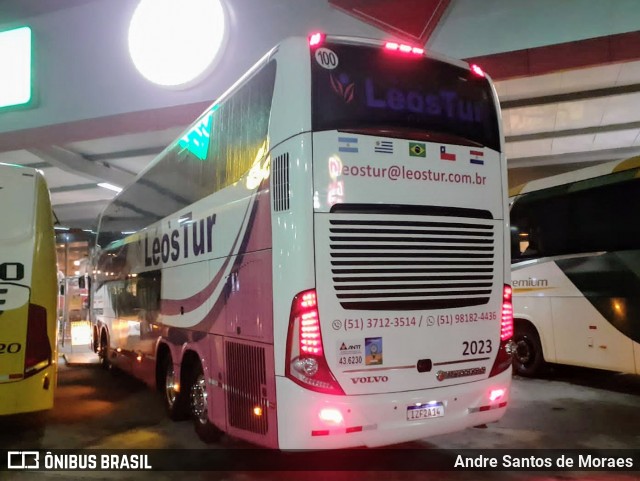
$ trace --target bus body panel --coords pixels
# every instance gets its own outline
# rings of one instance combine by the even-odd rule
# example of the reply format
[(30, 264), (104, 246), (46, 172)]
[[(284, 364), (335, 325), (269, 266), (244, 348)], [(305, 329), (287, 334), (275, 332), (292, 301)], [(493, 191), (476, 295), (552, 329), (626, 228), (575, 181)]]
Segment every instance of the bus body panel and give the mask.
[[(278, 417), (279, 449), (285, 449), (332, 449), (367, 446), (374, 447), (406, 442), (430, 436), (458, 431), (470, 427), (498, 421), (504, 414), (511, 380), (511, 372), (507, 370), (494, 377), (477, 382), (430, 389), (383, 393), (364, 396), (330, 396), (299, 389), (295, 383), (283, 377), (277, 377), (278, 408), (287, 415)], [(445, 405), (445, 413), (443, 417), (422, 420), (407, 421), (407, 407), (426, 400), (438, 399)], [(318, 414), (322, 408), (339, 409), (346, 417), (341, 426), (328, 426), (320, 421)], [(506, 394), (499, 407), (490, 401), (490, 393), (497, 389), (504, 389)], [(477, 408), (494, 404), (494, 408), (481, 411)]]
[[(7, 208), (2, 215), (3, 232), (0, 236), (2, 248), (0, 289), (4, 307), (0, 313), (0, 415), (37, 411), (53, 408), (54, 392), (57, 381), (57, 331), (56, 302), (57, 288), (55, 244), (51, 206), (46, 183), (42, 175), (32, 169), (0, 165), (2, 187), (0, 199)], [(29, 354), (34, 361), (26, 361)]]
[[(126, 239), (124, 243), (102, 251), (98, 266), (105, 274), (94, 298), (98, 324), (108, 333), (110, 362), (152, 386), (156, 384), (159, 366), (157, 362), (159, 346), (167, 346), (177, 372), (181, 372), (184, 356), (192, 351), (201, 360), (207, 383), (210, 420), (221, 429), (254, 443), (267, 446), (276, 446), (275, 385), (272, 348), (273, 338), (271, 223), (270, 199), (266, 179), (268, 159), (264, 157), (256, 162), (257, 167), (232, 186), (171, 216)], [(267, 429), (254, 427), (241, 415), (229, 415), (230, 400), (241, 389), (253, 389), (253, 398), (240, 400), (260, 406), (264, 406), (265, 415), (273, 420)], [(243, 371), (244, 366), (252, 366), (258, 355), (264, 358), (263, 370), (247, 383), (251, 373)]]
[[(371, 204), (434, 205), (450, 207), (481, 209), (490, 212), (493, 219), (499, 220), (504, 218), (501, 178), (502, 165), (499, 153), (490, 149), (429, 142), (417, 142), (412, 140), (350, 133), (339, 131), (315, 132), (313, 136), (314, 154), (314, 191), (317, 195), (315, 213), (329, 212), (332, 206), (341, 203), (349, 204), (360, 203)], [(480, 152), (483, 164), (471, 163), (476, 158), (471, 152)], [(412, 154), (411, 150), (418, 143), (421, 149), (420, 155)]]
[[(500, 324), (504, 275), (504, 259), (500, 155), (486, 148), (483, 154), (483, 165), (471, 163), (473, 148), (423, 142), (420, 156), (411, 156), (412, 140), (369, 136), (335, 132), (314, 133), (314, 192), (320, 193), (315, 216), (317, 290), (324, 348), (329, 366), (347, 394), (366, 394), (422, 389), (488, 378), (500, 344)], [(437, 376), (456, 367), (469, 369), (473, 374), (442, 380)], [(419, 361), (431, 363), (432, 368), (420, 373), (416, 367)], [(456, 160), (440, 159), (442, 148)], [(373, 307), (379, 301), (391, 307)], [(393, 210), (385, 211), (387, 205), (394, 206)], [(363, 206), (371, 206), (368, 214)]]
[[(463, 196), (445, 185), (433, 185), (432, 198), (423, 194), (431, 185), (418, 187), (411, 177), (425, 159), (410, 158), (408, 140), (392, 139), (403, 146), (402, 162), (413, 169), (404, 183), (392, 181), (365, 184), (355, 176), (346, 182), (348, 199), (336, 199), (334, 159), (342, 131), (313, 132), (311, 53), (306, 39), (288, 39), (271, 51), (210, 109), (211, 115), (238, 97), (246, 78), (257, 77), (277, 66), (267, 138), (259, 152), (267, 154), (239, 180), (216, 191), (110, 245), (101, 254), (102, 275), (101, 294), (94, 296), (101, 326), (109, 332), (112, 357), (122, 359), (130, 373), (153, 378), (163, 381), (160, 363), (169, 352), (183, 382), (195, 356), (202, 363), (207, 383), (209, 421), (232, 435), (263, 446), (291, 449), (380, 445), (497, 420), (501, 417), (508, 398), (510, 370), (487, 379), (500, 343), (500, 310), (505, 279), (504, 204), (502, 198), (505, 170), (504, 156), (487, 147), (479, 154), (483, 161), (470, 157), (472, 148), (451, 144), (429, 144), (429, 156), (446, 154), (436, 162), (446, 163), (444, 175), (467, 188)], [(482, 371), (433, 382), (436, 369), (429, 373), (430, 383), (422, 373), (403, 373), (386, 386), (356, 386), (346, 373), (337, 374), (346, 396), (334, 396), (311, 391), (291, 380), (289, 353), (293, 300), (300, 292), (316, 289), (325, 347), (335, 374), (339, 356), (340, 332), (331, 332), (333, 320), (350, 315), (337, 302), (330, 270), (329, 223), (333, 204), (401, 203), (418, 207), (430, 204), (463, 212), (481, 212), (480, 219), (468, 218), (491, 244), (482, 303), (475, 309), (457, 309), (458, 322), (482, 308), (486, 318), (469, 321), (460, 335), (446, 336), (449, 348), (430, 343), (427, 347), (441, 359), (460, 359), (464, 339), (474, 343), (472, 357), (478, 356), (478, 340), (493, 349), (473, 366)], [(361, 419), (384, 424), (383, 433), (363, 440), (364, 433), (328, 443), (310, 437), (309, 426), (319, 426), (315, 406), (338, 399)], [(164, 191), (149, 191), (154, 174), (166, 165), (180, 167), (183, 143), (196, 130), (213, 124), (211, 139), (228, 135), (205, 115), (141, 174), (140, 192), (163, 201)], [(419, 360), (420, 339), (408, 331), (385, 343), (385, 365)], [(433, 400), (438, 395), (447, 406), (444, 419), (407, 422), (408, 404)], [(142, 298), (148, 307), (137, 304), (135, 315), (121, 315), (117, 307), (124, 301), (123, 290)], [(485, 134), (497, 150), (500, 124), (487, 124)], [(127, 188), (111, 205), (113, 213), (127, 203)], [(236, 132), (252, 127), (253, 115), (246, 115)], [(374, 150), (375, 138), (361, 135), (362, 143)], [(199, 244), (206, 247), (197, 256), (193, 241), (205, 232)], [(389, 416), (388, 407), (403, 405), (402, 410)], [(154, 212), (154, 204), (147, 201), (140, 209)], [(495, 108), (489, 99), (488, 115), (493, 117)], [(394, 189), (381, 193), (381, 188), (395, 183)], [(115, 279), (103, 276), (105, 272), (116, 272)], [(110, 223), (108, 208), (101, 218)], [(456, 78), (466, 84), (466, 72)], [(387, 159), (383, 154), (375, 153), (379, 162)], [(162, 286), (156, 293), (149, 285)], [(370, 335), (382, 337), (374, 328)], [(169, 192), (178, 198), (182, 191)], [(457, 154), (459, 162), (449, 160)]]
[[(274, 99), (282, 99), (272, 103), (271, 117), (269, 125), (269, 144), (271, 149), (278, 147), (282, 143), (294, 136), (311, 131), (311, 106), (309, 100), (311, 96), (311, 75), (309, 67), (309, 51), (308, 44), (297, 39), (291, 38), (281, 42), (272, 56), (275, 60), (277, 67), (277, 78), (273, 94)], [(272, 159), (278, 156), (277, 152), (271, 154)]]
[[(422, 289), (409, 281), (389, 285), (383, 290), (379, 289), (380, 274), (372, 273), (365, 284), (356, 280), (361, 274), (332, 274), (336, 266), (332, 254), (344, 253), (330, 247), (331, 220), (348, 217), (348, 222), (384, 222), (385, 216), (336, 216), (328, 214), (316, 214), (317, 290), (324, 351), (328, 363), (346, 394), (367, 394), (430, 388), (486, 379), (489, 375), (500, 345), (500, 326), (503, 280), (499, 261), (495, 261), (489, 272), (482, 274), (489, 280), (464, 282), (465, 288), (447, 287), (453, 281), (430, 282), (423, 296), (417, 297)], [(441, 217), (417, 216), (396, 216), (406, 222), (442, 221)], [(502, 251), (500, 223), (484, 223), (498, 232), (494, 246), (499, 258)], [(392, 276), (413, 276), (405, 267), (396, 263), (395, 268), (404, 272)], [(405, 307), (403, 299), (410, 305), (414, 299), (420, 299), (425, 307)], [(378, 296), (388, 301), (390, 307), (374, 307)], [(418, 362), (427, 362), (431, 367), (423, 371), (417, 370)], [(459, 277), (456, 271), (429, 276)], [(436, 304), (440, 299), (443, 305), (435, 308), (429, 304), (432, 300)], [(365, 254), (375, 255), (378, 251), (365, 250)], [(445, 372), (452, 377), (439, 379)], [(346, 286), (355, 290), (342, 291)], [(457, 299), (451, 300), (452, 295), (460, 295)], [(446, 219), (457, 221), (470, 219)], [(476, 287), (484, 283), (488, 287)], [(406, 291), (415, 285), (415, 290)]]
[[(288, 181), (289, 205), (287, 209), (272, 208), (273, 262), (273, 281), (274, 349), (276, 376), (283, 376), (285, 372), (286, 343), (293, 298), (301, 291), (313, 288), (316, 282), (314, 265), (315, 257), (313, 234), (313, 185), (311, 175), (312, 135), (307, 133), (292, 138), (274, 148), (271, 154), (272, 170), (279, 157), (289, 168)], [(277, 180), (272, 176), (272, 191)]]
[[(603, 254), (566, 256), (561, 260), (543, 259), (515, 264), (512, 273), (514, 292), (514, 310), (516, 318), (528, 318), (536, 327), (541, 341), (545, 361), (632, 373), (637, 372), (634, 356), (634, 342), (613, 326), (614, 325), (597, 310), (589, 299), (595, 292), (583, 292), (573, 283), (558, 264), (573, 259), (580, 262), (582, 270), (591, 271), (593, 275), (600, 276), (606, 275), (602, 269), (592, 270), (594, 264)], [(614, 304), (623, 302), (621, 297), (601, 297), (599, 301)]]

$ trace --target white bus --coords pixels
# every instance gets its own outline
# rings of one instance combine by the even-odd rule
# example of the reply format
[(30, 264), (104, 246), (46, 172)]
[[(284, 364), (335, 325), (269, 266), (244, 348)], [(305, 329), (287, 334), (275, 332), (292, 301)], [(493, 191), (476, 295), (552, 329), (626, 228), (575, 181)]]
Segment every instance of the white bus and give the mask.
[(512, 238), (512, 269), (516, 351), (514, 357), (514, 366), (517, 373), (527, 376), (538, 374), (546, 362), (588, 367), (630, 373), (640, 373), (640, 223), (635, 209), (640, 203), (640, 156), (623, 161), (611, 162), (531, 182), (512, 190), (511, 224)]
[(270, 51), (139, 175), (102, 213), (99, 225), (94, 306), (97, 339), (103, 361), (128, 371), (163, 391), (169, 415), (176, 420), (190, 415), (202, 440), (214, 440), (221, 431), (263, 446), (285, 449), (332, 448), (394, 444), (495, 421), (503, 415), (509, 396), (511, 361), (507, 346), (512, 330), (508, 253), (506, 168), (497, 101), (491, 81), (478, 69), (403, 45), (343, 37), (315, 35), (308, 39), (292, 37)]
[(48, 189), (43, 176), (34, 169), (0, 163), (0, 262), (0, 415), (8, 415), (52, 409), (57, 378), (57, 317), (56, 313), (57, 283), (55, 240), (52, 213)]

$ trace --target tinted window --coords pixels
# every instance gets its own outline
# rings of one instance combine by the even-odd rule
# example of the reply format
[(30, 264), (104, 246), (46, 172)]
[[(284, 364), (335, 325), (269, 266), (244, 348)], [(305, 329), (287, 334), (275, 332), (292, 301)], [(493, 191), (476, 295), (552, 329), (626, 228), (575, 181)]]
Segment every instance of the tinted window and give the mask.
[(273, 61), (262, 69), (236, 92), (221, 103), (216, 105), (195, 122), (185, 134), (162, 153), (154, 165), (114, 200), (105, 211), (102, 218), (98, 243), (103, 247), (124, 236), (123, 232), (137, 231), (239, 180), (252, 166), (257, 153), (267, 138), (276, 67)]
[(558, 187), (523, 195), (515, 202), (511, 211), (512, 257), (513, 262), (530, 258), (553, 256), (566, 254), (634, 249), (640, 248), (640, 225), (637, 221), (635, 206), (640, 205), (640, 179), (615, 183), (600, 182), (600, 185), (594, 185), (593, 181)]
[[(487, 79), (471, 74), (468, 70), (433, 59), (389, 51), (380, 47), (373, 47), (331, 44), (324, 44), (311, 55), (312, 68), (313, 130), (346, 130), (363, 129), (386, 130), (392, 137), (394, 131), (408, 137), (419, 135), (427, 141), (431, 136), (442, 141), (480, 144), (500, 151), (500, 145), (497, 115), (491, 88)], [(330, 64), (335, 68), (323, 68), (321, 55), (333, 55)]]

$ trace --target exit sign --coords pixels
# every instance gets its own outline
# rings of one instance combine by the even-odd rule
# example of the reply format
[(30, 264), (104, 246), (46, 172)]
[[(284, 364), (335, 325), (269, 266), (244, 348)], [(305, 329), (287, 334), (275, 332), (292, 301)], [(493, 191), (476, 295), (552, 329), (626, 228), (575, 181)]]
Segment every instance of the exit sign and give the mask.
[(0, 32), (0, 109), (8, 107), (25, 105), (30, 102), (32, 95), (32, 32), (28, 26), (17, 28)]

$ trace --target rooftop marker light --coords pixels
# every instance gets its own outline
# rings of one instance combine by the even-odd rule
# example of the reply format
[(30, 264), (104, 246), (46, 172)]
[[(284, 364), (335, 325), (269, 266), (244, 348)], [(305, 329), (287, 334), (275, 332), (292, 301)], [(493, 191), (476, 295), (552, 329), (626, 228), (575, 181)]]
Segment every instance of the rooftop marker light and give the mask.
[(312, 46), (316, 46), (320, 44), (323, 40), (324, 36), (322, 33), (315, 33), (309, 36), (309, 45)]
[(471, 71), (477, 76), (485, 78), (485, 74), (481, 67), (475, 64), (472, 64), (470, 67)]
[(424, 49), (419, 47), (413, 47), (409, 45), (404, 44), (400, 44), (396, 42), (386, 42), (384, 46), (387, 50), (399, 51), (405, 53), (409, 53), (417, 55), (424, 55)]

